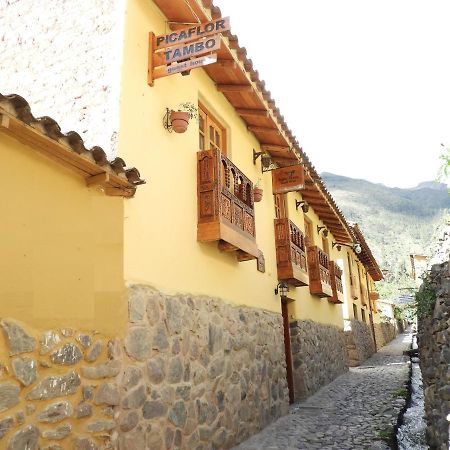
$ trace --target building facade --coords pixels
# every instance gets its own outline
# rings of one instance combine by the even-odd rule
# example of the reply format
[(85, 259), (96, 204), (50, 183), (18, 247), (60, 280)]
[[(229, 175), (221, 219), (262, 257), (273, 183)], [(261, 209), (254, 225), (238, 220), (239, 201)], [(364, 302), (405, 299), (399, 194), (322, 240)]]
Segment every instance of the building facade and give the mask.
[[(40, 172), (43, 185), (52, 186), (53, 176), (62, 178), (54, 200), (42, 195), (35, 208), (20, 211), (32, 230), (25, 239), (16, 234), (17, 222), (2, 224), (17, 264), (4, 272), (15, 282), (1, 292), (3, 301), (14, 293), (15, 298), (1, 314), (49, 353), (32, 383), (21, 389), (13, 409), (6, 405), (1, 419), (11, 424), (1, 438), (16, 450), (26, 438), (36, 446), (59, 441), (61, 448), (173, 448), (231, 448), (288, 411), (289, 402), (307, 397), (382, 346), (375, 283), (383, 277), (358, 226), (349, 225), (303, 150), (299, 145), (248, 57), (211, 0), (109, 1), (77, 2), (77, 17), (86, 33), (79, 40), (62, 30), (61, 19), (68, 10), (67, 2), (55, 2), (38, 23), (55, 34), (41, 33), (34, 42), (31, 29), (37, 13), (20, 2), (3, 3), (0, 25), (21, 12), (24, 26), (11, 27), (5, 44), (6, 52), (24, 50), (21, 66), (2, 69), (7, 89), (16, 91), (14, 72), (24, 77), (32, 106), (63, 118), (64, 123), (80, 124), (84, 142), (94, 142), (97, 133), (103, 147), (110, 143), (109, 160), (96, 147), (80, 155), (99, 167), (111, 168), (90, 182), (51, 172), (45, 164), (28, 172)], [(163, 65), (155, 42), (186, 39), (185, 27), (193, 28), (192, 34), (215, 27), (220, 44), (215, 63), (171, 76), (157, 77), (178, 63)], [(176, 133), (173, 112), (188, 103), (198, 112), (184, 133)], [(65, 397), (60, 426), (50, 426), (40, 419), (59, 397)], [(48, 376), (71, 377), (75, 384), (63, 392), (43, 393)], [(45, 252), (43, 264), (18, 257), (17, 239), (24, 245), (24, 252)], [(57, 54), (65, 47), (65, 57), (44, 59), (49, 78), (38, 74), (34, 58)], [(10, 204), (12, 218), (21, 198), (29, 198), (34, 187), (26, 183)], [(40, 266), (43, 282), (20, 281), (13, 273), (30, 273)], [(65, 138), (43, 121), (44, 135), (61, 143)], [(51, 227), (38, 216), (44, 208), (39, 201), (52, 206)], [(148, 183), (135, 190), (142, 181), (138, 171), (126, 169), (123, 160), (135, 163)], [(25, 149), (12, 152), (24, 158), (10, 174), (29, 164)], [(47, 82), (45, 98), (40, 98), (34, 82)], [(38, 403), (25, 414), (30, 388)], [(4, 360), (11, 345), (5, 321)], [(39, 360), (36, 344), (23, 359)], [(280, 186), (286, 177), (298, 177), (296, 185)], [(9, 136), (2, 152), (19, 145)], [(20, 108), (13, 105), (11, 117), (19, 116)], [(38, 146), (33, 140), (22, 139), (30, 147)], [(264, 190), (260, 202), (255, 184)], [(99, 353), (100, 341), (109, 345)], [(23, 422), (10, 417), (22, 413)], [(7, 98), (4, 109), (12, 108)], [(121, 187), (115, 177), (125, 180)]]

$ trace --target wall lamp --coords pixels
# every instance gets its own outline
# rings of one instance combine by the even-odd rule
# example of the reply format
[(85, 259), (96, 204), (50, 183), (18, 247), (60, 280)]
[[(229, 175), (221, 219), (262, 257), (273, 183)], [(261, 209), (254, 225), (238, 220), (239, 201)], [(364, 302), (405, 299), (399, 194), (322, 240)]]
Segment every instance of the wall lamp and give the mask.
[(256, 152), (253, 148), (253, 164), (255, 165), (258, 158), (261, 157), (261, 167), (262, 173), (273, 170), (279, 167), (278, 166), (278, 165), (272, 161), (271, 155), (265, 152)]
[(309, 206), (306, 201), (301, 201), (295, 200), (296, 209), (298, 212), (298, 208), (301, 207), (302, 211), (305, 213), (307, 213), (309, 210)]
[(356, 242), (352, 244), (348, 244), (342, 243), (333, 242), (332, 244), (332, 248), (336, 247), (337, 250), (340, 251), (342, 246), (346, 246), (353, 249), (356, 252), (354, 253), (360, 254), (362, 250), (361, 246), (360, 244)]
[(289, 290), (288, 284), (285, 282), (279, 282), (274, 290), (275, 295), (276, 295), (280, 294), (281, 298), (286, 297)]
[(319, 235), (322, 229), (323, 230), (322, 233), (324, 237), (327, 237), (329, 232), (328, 231), (325, 226), (321, 226), (317, 225), (317, 231)]

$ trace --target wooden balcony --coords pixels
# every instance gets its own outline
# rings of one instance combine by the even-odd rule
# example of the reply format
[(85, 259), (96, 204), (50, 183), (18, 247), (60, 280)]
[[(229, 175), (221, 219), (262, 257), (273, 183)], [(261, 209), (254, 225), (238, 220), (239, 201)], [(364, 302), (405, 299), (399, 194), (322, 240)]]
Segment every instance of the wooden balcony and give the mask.
[(217, 149), (197, 152), (197, 180), (198, 214), (197, 240), (203, 242), (218, 241), (218, 246), (221, 251), (235, 251), (239, 261), (243, 261), (257, 258), (259, 254), (255, 237), (255, 223), (253, 193), (253, 183), (236, 166)]
[(305, 240), (303, 232), (291, 221), (287, 218), (283, 219), (274, 219), (276, 253), (277, 263), (278, 279), (295, 286), (305, 286), (309, 284), (309, 280), (305, 247)]
[(369, 297), (371, 305), (372, 310), (376, 313), (378, 312), (377, 303), (378, 298), (379, 300), (379, 293), (373, 290), (369, 291)]
[(331, 284), (333, 295), (328, 300), (333, 303), (344, 303), (344, 295), (343, 290), (342, 277), (343, 273), (341, 268), (334, 261), (330, 261), (330, 272)]
[(307, 246), (307, 257), (309, 277), (309, 286), (311, 294), (317, 295), (322, 298), (327, 297), (332, 297), (333, 294), (331, 284), (328, 255), (316, 246)]

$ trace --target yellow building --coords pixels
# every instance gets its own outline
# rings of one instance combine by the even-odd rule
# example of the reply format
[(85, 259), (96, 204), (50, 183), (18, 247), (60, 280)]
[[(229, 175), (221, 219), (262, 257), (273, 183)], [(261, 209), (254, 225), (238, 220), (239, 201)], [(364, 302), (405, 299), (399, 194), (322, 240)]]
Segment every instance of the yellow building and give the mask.
[[(11, 126), (1, 127), (2, 149), (14, 162), (11, 184), (20, 172), (25, 180), (9, 202), (12, 212), (1, 230), (10, 237), (11, 263), (1, 267), (9, 283), (0, 290), (2, 298), (14, 298), (1, 316), (21, 321), (37, 342), (39, 335), (58, 337), (44, 363), (48, 366), (22, 393), (24, 397), (46, 380), (44, 374), (75, 377), (73, 389), (54, 397), (68, 396), (69, 407), (80, 411), (94, 403), (93, 413), (66, 422), (72, 427), (61, 442), (68, 447), (74, 439), (92, 446), (105, 440), (122, 448), (192, 448), (213, 443), (216, 448), (230, 448), (287, 412), (289, 401), (304, 398), (347, 370), (353, 347), (370, 355), (377, 322), (374, 281), (381, 279), (378, 267), (358, 227), (349, 225), (291, 131), (237, 39), (228, 29), (228, 22), (210, 0), (128, 0), (119, 21), (123, 26), (121, 70), (115, 76), (119, 98), (117, 158), (108, 163), (102, 149), (87, 150), (77, 134), (62, 135), (54, 121), (29, 121), (5, 99), (4, 118), (26, 123), (11, 136)], [(54, 157), (65, 149), (71, 165), (84, 172), (82, 178), (66, 174), (28, 151), (25, 144)], [(196, 39), (200, 58), (205, 56), (202, 49), (212, 46), (206, 57), (215, 63), (189, 70), (186, 52), (197, 51)], [(5, 439), (15, 439), (20, 432), (43, 433), (36, 428), (36, 413), (29, 413), (22, 429), (9, 431)], [(88, 354), (95, 351), (98, 333), (109, 346), (109, 359), (90, 360)], [(182, 134), (176, 119), (177, 109), (186, 107), (196, 114)], [(136, 169), (125, 170), (122, 158), (136, 164), (149, 181), (133, 196), (136, 185), (142, 182)], [(95, 383), (95, 393), (88, 399), (81, 396), (88, 384)], [(33, 199), (31, 209), (16, 208), (24, 197)], [(32, 188), (36, 178), (42, 179), (45, 195)], [(68, 354), (81, 356), (75, 362), (60, 362)], [(40, 351), (45, 351), (45, 338), (41, 338)], [(352, 331), (343, 331), (350, 320)], [(50, 208), (50, 218), (41, 215)]]

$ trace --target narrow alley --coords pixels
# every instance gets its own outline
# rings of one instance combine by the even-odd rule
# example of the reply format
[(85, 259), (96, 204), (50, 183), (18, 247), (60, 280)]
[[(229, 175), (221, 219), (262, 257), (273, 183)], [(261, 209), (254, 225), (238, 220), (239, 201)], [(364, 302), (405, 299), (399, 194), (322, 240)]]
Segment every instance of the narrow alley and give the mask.
[(400, 335), (367, 360), (359, 367), (353, 368), (304, 401), (293, 405), (289, 414), (279, 419), (259, 433), (235, 448), (235, 450), (287, 450), (300, 449), (310, 450), (317, 449), (326, 450), (337, 449), (342, 450), (363, 449), (382, 450), (390, 448), (384, 439), (388, 438), (397, 422), (397, 417), (404, 403), (405, 385), (408, 379), (408, 358), (402, 354), (411, 344), (411, 334), (407, 333)]

